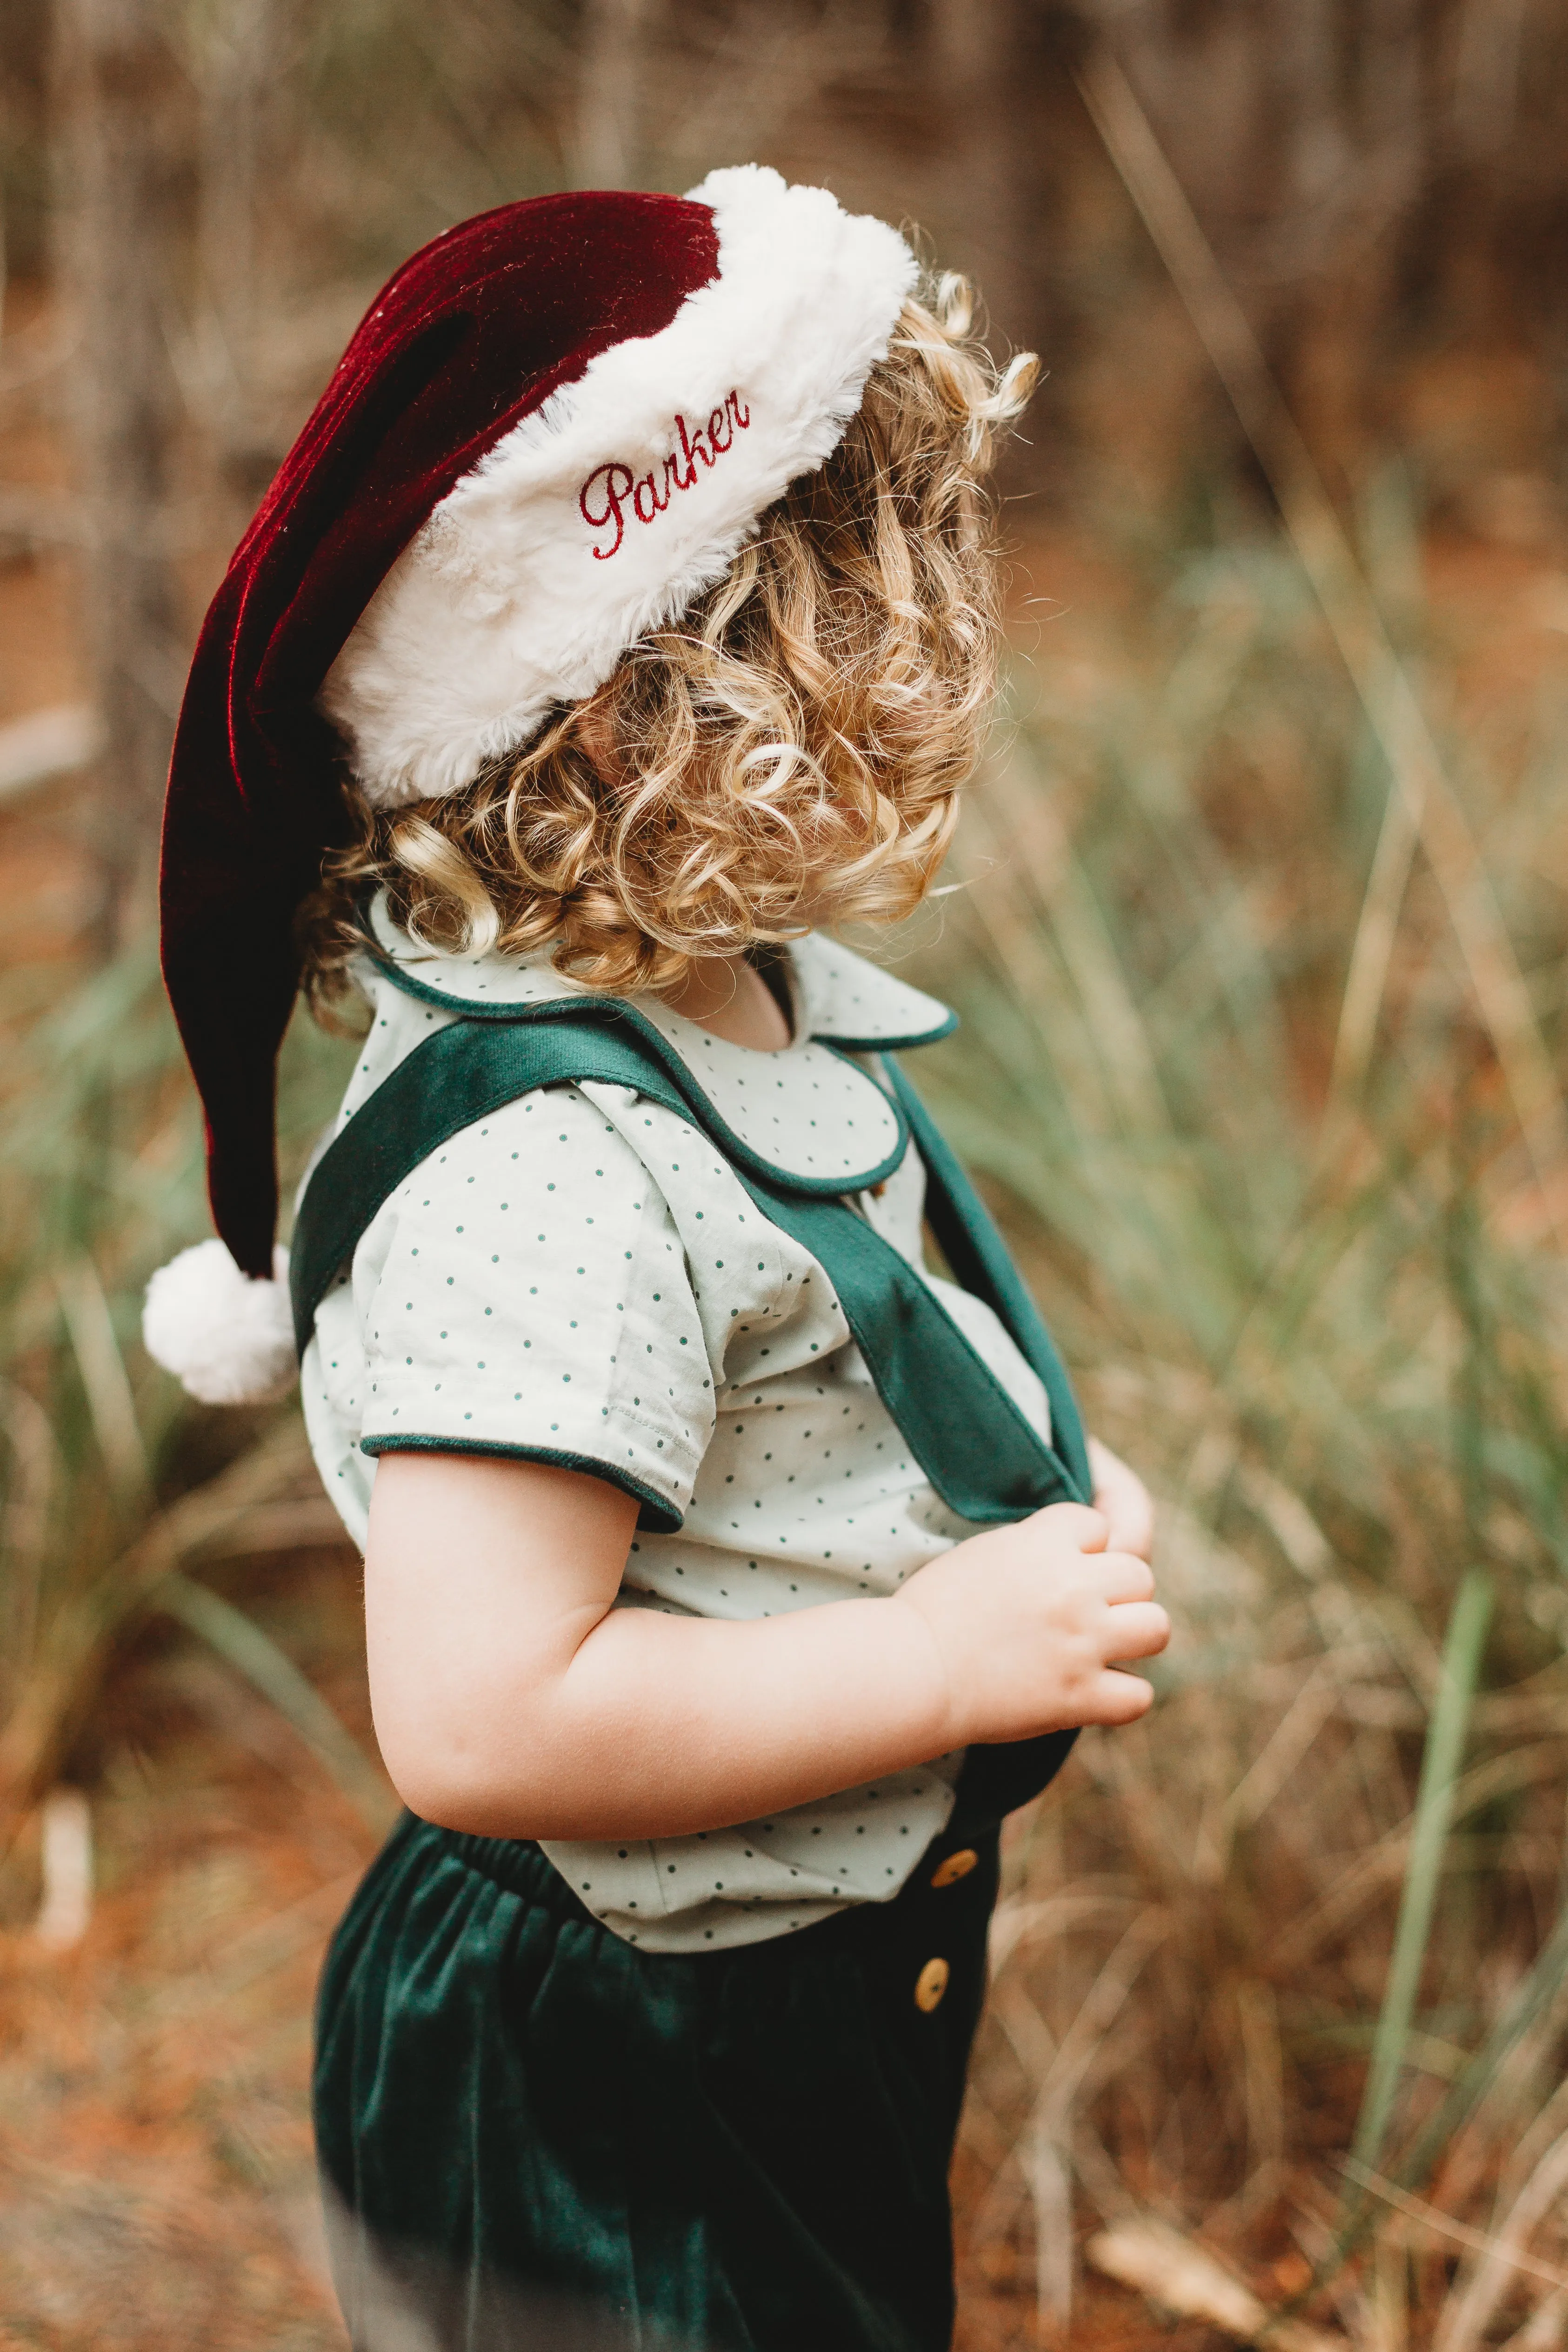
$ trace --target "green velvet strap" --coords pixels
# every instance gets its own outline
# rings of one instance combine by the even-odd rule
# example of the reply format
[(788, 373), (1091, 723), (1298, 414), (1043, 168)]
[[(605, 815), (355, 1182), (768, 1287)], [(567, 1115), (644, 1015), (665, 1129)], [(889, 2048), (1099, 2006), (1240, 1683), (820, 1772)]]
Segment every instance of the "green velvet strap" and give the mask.
[(889, 1058), (884, 1064), (927, 1171), (926, 1215), (950, 1267), (962, 1286), (989, 1302), (1047, 1390), (1055, 1449), (1071, 1471), (1082, 1500), (1090, 1497), (1093, 1485), (1080, 1415), (1065, 1364), (997, 1229), (952, 1149), (903, 1071)]
[[(994, 1307), (1048, 1389), (1057, 1444), (1042, 1440), (913, 1267), (843, 1199), (825, 1197), (731, 1153), (731, 1165), (763, 1214), (808, 1250), (826, 1271), (877, 1389), (933, 1488), (956, 1514), (978, 1525), (1011, 1522), (1054, 1501), (1087, 1499), (1090, 1491), (1079, 1418), (1062, 1367), (988, 1217), (908, 1084), (899, 1079), (900, 1110), (912, 1126), (918, 1118), (928, 1173), (928, 1213), (958, 1280)], [(422, 1160), (457, 1133), (533, 1089), (584, 1080), (627, 1086), (712, 1132), (694, 1080), (680, 1088), (638, 1032), (608, 1010), (569, 1020), (455, 1023), (436, 1032), (404, 1060), (350, 1118), (314, 1170), (295, 1225), (290, 1276), (297, 1346), (304, 1353), (319, 1302), (385, 1200)]]
[[(927, 1215), (957, 1280), (993, 1307), (1047, 1389), (1056, 1445), (1042, 1441), (917, 1273), (847, 1202), (770, 1171), (729, 1132), (688, 1072), (668, 1067), (642, 1024), (606, 1006), (543, 1019), (463, 1020), (432, 1033), (356, 1110), (314, 1169), (296, 1220), (289, 1269), (296, 1337), (301, 1356), (311, 1334), (316, 1307), (383, 1203), (421, 1161), (454, 1135), (535, 1088), (587, 1080), (626, 1086), (692, 1120), (719, 1145), (762, 1213), (809, 1250), (826, 1271), (879, 1392), (935, 1492), (961, 1517), (980, 1525), (1012, 1522), (1054, 1501), (1089, 1501), (1092, 1488), (1079, 1417), (1062, 1363), (983, 1205), (915, 1092), (889, 1061), (897, 1104), (927, 1167)], [(1077, 1735), (1068, 1730), (1021, 1742), (971, 1748), (959, 1780), (950, 1834), (974, 1835), (1038, 1793), (1059, 1768)]]

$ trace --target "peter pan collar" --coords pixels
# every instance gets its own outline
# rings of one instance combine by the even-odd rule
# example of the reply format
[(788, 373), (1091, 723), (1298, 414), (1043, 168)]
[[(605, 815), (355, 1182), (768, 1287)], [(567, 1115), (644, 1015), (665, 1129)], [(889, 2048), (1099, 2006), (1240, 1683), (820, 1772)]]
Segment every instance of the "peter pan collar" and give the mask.
[(924, 1045), (949, 1034), (956, 1025), (956, 1017), (948, 1007), (821, 934), (812, 932), (792, 945), (789, 954), (796, 986), (803, 1034), (849, 1050), (885, 1051)]
[[(949, 1033), (955, 1022), (946, 1007), (831, 940), (812, 933), (789, 949), (798, 1034), (790, 1047), (768, 1054), (720, 1039), (647, 993), (616, 1000), (652, 1037), (679, 1058), (718, 1115), (717, 1121), (761, 1167), (833, 1192), (856, 1191), (889, 1174), (902, 1158), (909, 1139), (902, 1116), (878, 1081), (847, 1055), (925, 1043)], [(605, 1001), (552, 970), (546, 952), (525, 957), (448, 954), (422, 947), (392, 922), (379, 896), (369, 913), (378, 965), (401, 992), (469, 1018), (512, 1020), (563, 1000)]]

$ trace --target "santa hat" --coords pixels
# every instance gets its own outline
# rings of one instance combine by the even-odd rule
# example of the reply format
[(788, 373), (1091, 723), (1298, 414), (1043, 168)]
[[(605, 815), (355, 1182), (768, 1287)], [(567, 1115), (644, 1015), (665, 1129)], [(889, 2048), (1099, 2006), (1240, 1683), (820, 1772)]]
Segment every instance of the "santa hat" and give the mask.
[(564, 194), (507, 205), (456, 226), (405, 262), (372, 306), (235, 555), (201, 631), (176, 735), (164, 816), (162, 896), (163, 973), (205, 1115), (209, 1192), (216, 1234), (153, 1276), (143, 1326), (149, 1350), (207, 1402), (244, 1402), (281, 1386), (294, 1361), (282, 1252), (276, 1252), (275, 1063), (300, 978), (294, 919), (342, 826), (342, 764), (376, 807), (455, 792), (534, 733), (551, 708), (593, 693), (640, 635), (672, 619), (721, 576), (769, 504), (837, 447), (917, 275), (914, 257), (898, 232), (763, 168), (717, 171), (686, 199), (624, 192)]

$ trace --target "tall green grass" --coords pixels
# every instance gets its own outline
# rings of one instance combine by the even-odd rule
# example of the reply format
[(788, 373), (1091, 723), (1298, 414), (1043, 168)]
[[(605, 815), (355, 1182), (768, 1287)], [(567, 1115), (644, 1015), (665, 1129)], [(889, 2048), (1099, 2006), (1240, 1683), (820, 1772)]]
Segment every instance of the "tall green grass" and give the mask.
[[(1073, 2294), (1062, 2223), (1076, 2189), (1108, 2219), (1150, 2211), (1292, 2282), (1303, 2258), (1356, 2342), (1467, 2352), (1554, 2291), (1543, 2276), (1568, 2253), (1554, 2183), (1568, 2159), (1563, 2076), (1564, 1794), (1568, 1792), (1568, 1436), (1563, 1410), (1564, 1279), (1553, 1228), (1568, 1169), (1538, 1166), (1518, 1137), (1437, 893), (1418, 866), (1405, 906), (1372, 1068), (1359, 1101), (1326, 1108), (1340, 993), (1389, 782), (1297, 571), (1276, 542), (1238, 524), (1188, 554), (1142, 551), (1134, 612), (1045, 628), (953, 864), (959, 887), (912, 929), (908, 969), (958, 1005), (963, 1028), (918, 1070), (955, 1139), (987, 1181), (1079, 1376), (1091, 1423), (1145, 1473), (1163, 1506), (1159, 1570), (1177, 1622), (1153, 1717), (1131, 1732), (1086, 1736), (1066, 1781), (1028, 1829), (999, 1927), (999, 1973), (970, 2112), (969, 2158), (989, 2180), (971, 2236), (1037, 2250), (1042, 2315), (1059, 2326)], [(1558, 820), (1562, 691), (1547, 689), (1478, 748), (1455, 711), (1434, 710), (1554, 1052), (1568, 910), (1531, 877)], [(1420, 605), (1414, 529), (1397, 480), (1371, 500), (1363, 534), (1415, 666), (1446, 648)], [(1528, 2240), (1534, 2272), (1444, 2235), (1430, 2204), (1483, 2238)], [(1561, 2301), (1538, 2317), (1533, 2348), (1562, 2341)]]
[[(78, 974), (58, 961), (6, 973), (0, 1010), (6, 1029), (5, 1148), (0, 1153), (0, 1427), (5, 1498), (0, 1536), (0, 1840), (7, 1842), (56, 1777), (90, 1769), (92, 1705), (120, 1644), (153, 1610), (174, 1614), (218, 1648), (287, 1713), (373, 1811), (378, 1796), (372, 1769), (268, 1639), (219, 1596), (191, 1586), (184, 1575), (205, 1557), (277, 1541), (279, 1507), (304, 1500), (314, 1484), (296, 1409), (220, 1414), (196, 1409), (141, 1348), (139, 1307), (147, 1275), (178, 1247), (209, 1231), (203, 1197), (199, 1118), (147, 936), (110, 967)], [(334, 1105), (343, 1056), (331, 1040), (299, 1024), (283, 1055), (280, 1119), (285, 1166), (296, 1165)]]

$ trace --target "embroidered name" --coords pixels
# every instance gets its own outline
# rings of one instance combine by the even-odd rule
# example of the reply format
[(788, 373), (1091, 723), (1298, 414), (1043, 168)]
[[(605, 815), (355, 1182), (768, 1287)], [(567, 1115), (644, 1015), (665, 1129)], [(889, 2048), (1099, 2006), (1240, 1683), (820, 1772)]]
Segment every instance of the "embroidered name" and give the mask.
[(675, 418), (677, 446), (663, 459), (661, 468), (636, 476), (626, 464), (614, 460), (596, 467), (581, 487), (578, 506), (585, 522), (595, 531), (614, 531), (612, 540), (591, 550), (595, 560), (609, 560), (623, 544), (628, 513), (647, 525), (668, 509), (674, 491), (690, 489), (697, 481), (699, 463), (707, 470), (732, 446), (735, 432), (750, 427), (750, 412), (733, 389), (710, 414), (705, 426), (689, 427), (682, 414)]

